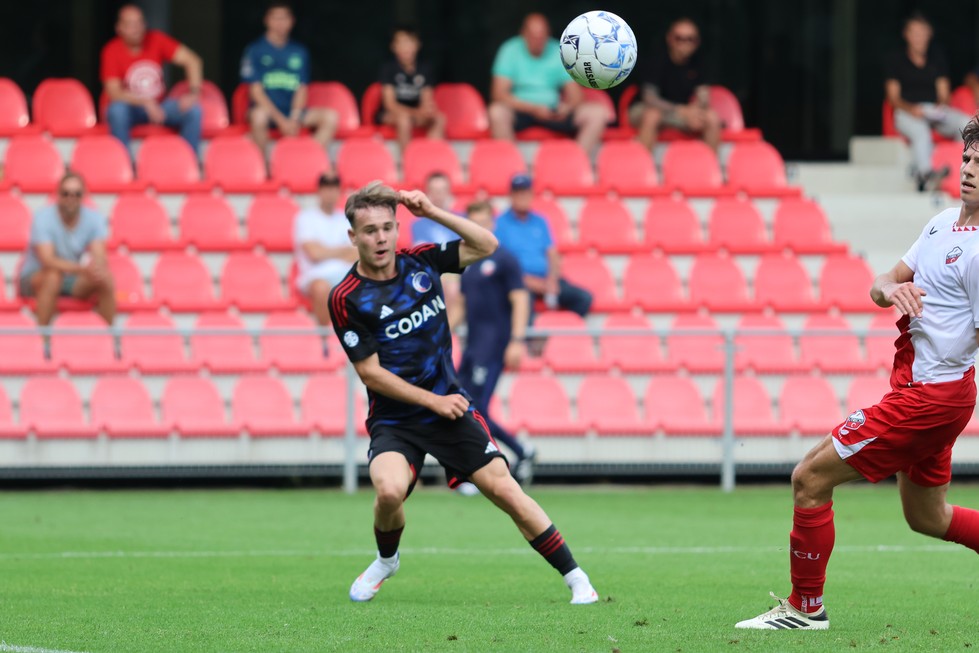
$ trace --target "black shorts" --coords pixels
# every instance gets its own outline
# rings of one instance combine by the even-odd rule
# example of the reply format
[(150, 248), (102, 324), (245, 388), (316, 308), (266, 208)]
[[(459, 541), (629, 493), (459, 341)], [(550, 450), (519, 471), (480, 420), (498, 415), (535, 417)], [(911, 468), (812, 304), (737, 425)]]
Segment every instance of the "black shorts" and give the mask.
[(488, 464), (495, 458), (506, 459), (491, 436), (483, 416), (473, 409), (457, 420), (442, 419), (431, 423), (415, 423), (400, 425), (375, 425), (371, 428), (368, 461), (380, 453), (397, 452), (404, 455), (412, 469), (412, 479), (407, 495), (411, 493), (423, 466), (426, 454), (432, 455), (445, 468), (447, 483), (451, 489), (468, 480), (469, 475)]
[(543, 127), (556, 132), (569, 135), (573, 135), (577, 133), (577, 128), (573, 121), (573, 112), (567, 116), (564, 120), (557, 121), (549, 120), (540, 120), (530, 114), (518, 111), (515, 111), (514, 129), (517, 133), (533, 126)]

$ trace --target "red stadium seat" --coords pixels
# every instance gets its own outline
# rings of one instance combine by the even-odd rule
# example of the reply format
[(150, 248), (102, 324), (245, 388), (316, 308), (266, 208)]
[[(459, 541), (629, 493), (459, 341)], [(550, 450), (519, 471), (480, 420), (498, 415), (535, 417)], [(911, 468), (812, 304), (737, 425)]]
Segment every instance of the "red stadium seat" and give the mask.
[(211, 277), (203, 262), (195, 256), (179, 252), (163, 253), (157, 260), (152, 277), (153, 297), (174, 312), (196, 312), (221, 309), (226, 308), (226, 304), (217, 300), (214, 295)]
[(16, 135), (31, 129), (26, 99), (22, 91), (14, 81), (8, 78), (0, 77), (0, 137), (4, 138)]
[(759, 141), (734, 144), (727, 162), (727, 182), (730, 187), (741, 190), (753, 197), (770, 197), (799, 196), (800, 188), (788, 186), (785, 173), (785, 165), (779, 152), (768, 142)]
[(256, 437), (283, 436), (308, 436), (313, 427), (311, 423), (304, 423), (296, 420), (291, 396), (282, 381), (275, 377), (262, 375), (242, 377), (235, 386), (232, 399), (232, 412), (233, 420), (241, 423), (249, 434)]
[(175, 249), (180, 246), (172, 237), (170, 229), (170, 220), (164, 208), (155, 197), (141, 193), (120, 195), (111, 212), (109, 248), (124, 246), (131, 251), (154, 251)]
[[(222, 91), (211, 81), (203, 80), (199, 100), (202, 112), (202, 134), (205, 139), (210, 139), (220, 134), (228, 134), (230, 122), (227, 103)], [(178, 99), (189, 92), (189, 84), (185, 79), (172, 86), (167, 97)], [(233, 132), (244, 133), (242, 129), (232, 129)]]
[[(99, 374), (123, 371), (127, 366), (117, 358), (113, 336), (105, 322), (92, 311), (62, 313), (56, 316), (53, 325), (55, 329), (51, 338), (51, 359), (54, 365), (65, 369), (72, 374)], [(58, 330), (71, 330), (79, 333), (62, 333)]]
[(188, 360), (182, 336), (178, 334), (170, 317), (157, 312), (135, 313), (127, 319), (120, 343), (122, 358), (126, 365), (136, 369), (142, 374), (177, 374), (195, 371), (200, 367)]
[(230, 103), (232, 124), (248, 127), (247, 114), (251, 101), (249, 93), (249, 84), (241, 81), (235, 88), (232, 94)]
[(773, 237), (774, 247), (778, 249), (790, 249), (796, 254), (825, 254), (846, 252), (847, 246), (843, 243), (838, 243), (833, 240), (828, 219), (818, 204), (812, 200), (797, 198), (787, 198), (781, 201), (775, 213), (773, 223)]
[[(896, 327), (898, 316), (894, 311), (875, 315), (871, 321), (868, 328), (870, 333), (866, 336), (865, 345), (868, 365), (874, 368), (889, 371), (893, 366), (895, 351), (895, 341), (899, 335), (899, 331)], [(872, 335), (873, 332), (882, 332), (887, 335)]]
[(572, 420), (568, 398), (558, 379), (549, 376), (520, 374), (515, 377), (510, 390), (509, 401), (510, 423), (519, 428), (526, 429), (531, 435), (582, 435), (586, 427), (578, 421)]
[(6, 150), (2, 185), (6, 187), (13, 186), (26, 193), (48, 193), (54, 191), (65, 171), (65, 167), (60, 154), (50, 140), (40, 135), (30, 135), (12, 137)]
[(717, 196), (725, 194), (731, 194), (731, 190), (723, 186), (721, 171), (716, 155), (712, 149), (701, 141), (679, 141), (670, 144), (666, 149), (663, 160), (663, 184), (666, 188), (679, 191), (688, 196)]
[[(844, 409), (846, 414), (859, 409), (864, 409), (877, 404), (888, 393), (892, 391), (888, 376), (863, 375), (854, 377), (849, 386), (845, 400)], [(827, 432), (836, 425), (830, 424), (826, 430)]]
[[(17, 333), (4, 333), (0, 340), (0, 374), (8, 375), (23, 375), (53, 372), (56, 368), (45, 358), (43, 342), (39, 332)], [(0, 330), (33, 330), (37, 328), (35, 321), (26, 315), (18, 311), (5, 311), (0, 313)]]
[(715, 373), (723, 370), (725, 361), (724, 340), (714, 319), (708, 315), (690, 314), (680, 314), (675, 317), (670, 328), (670, 332), (677, 332), (667, 338), (668, 361), (692, 373)]
[(579, 286), (589, 291), (592, 295), (593, 300), (591, 310), (595, 312), (608, 312), (624, 310), (628, 308), (618, 296), (614, 279), (603, 258), (599, 256), (588, 254), (568, 254), (562, 261), (562, 277), (571, 283)]
[(133, 181), (133, 169), (129, 153), (117, 138), (107, 135), (92, 135), (79, 138), (72, 155), (70, 169), (81, 174), (89, 191), (97, 193), (116, 193), (137, 188), (143, 186)]
[(527, 172), (527, 165), (520, 151), (513, 142), (501, 140), (482, 140), (476, 142), (470, 154), (469, 165), (469, 177), (471, 187), (491, 195), (503, 195), (509, 192), (511, 179), (515, 174)]
[(756, 254), (768, 252), (772, 249), (763, 218), (756, 207), (749, 201), (741, 199), (721, 198), (714, 203), (709, 216), (708, 225), (708, 240), (711, 247), (721, 248), (735, 254)]
[(557, 195), (580, 195), (594, 191), (594, 175), (587, 155), (576, 141), (568, 140), (541, 141), (534, 158), (534, 187), (539, 191), (549, 191)]
[(225, 262), (221, 275), (221, 298), (243, 312), (264, 312), (297, 308), (294, 301), (283, 296), (282, 286), (278, 273), (270, 261), (264, 255), (248, 252), (230, 254)]
[[(376, 135), (384, 139), (394, 139), (397, 131), (391, 126), (377, 123), (377, 115), (382, 103), (382, 86), (380, 82), (373, 82), (366, 88), (361, 98), (360, 111), (362, 126), (361, 132), (369, 129)], [(426, 129), (416, 126), (413, 130), (413, 137), (418, 138), (426, 136)]]
[(667, 436), (692, 435), (720, 435), (720, 428), (708, 418), (704, 401), (695, 382), (689, 376), (652, 376), (649, 381), (644, 396), (644, 403), (647, 423), (664, 431)]
[(834, 307), (843, 312), (874, 312), (881, 309), (869, 299), (869, 292), (874, 280), (874, 275), (867, 262), (858, 256), (828, 256), (824, 261), (819, 280), (821, 302), (827, 306)]
[[(584, 319), (574, 313), (567, 311), (551, 311), (539, 314), (534, 321), (534, 329), (552, 332), (546, 339), (543, 350), (542, 357), (546, 365), (557, 373), (584, 373), (602, 371), (602, 366), (596, 357), (594, 338), (585, 332), (587, 328)], [(561, 334), (562, 331), (579, 333)]]
[(450, 139), (467, 140), (475, 140), (484, 138), (488, 135), (489, 129), (488, 112), (482, 97), (476, 89), (467, 83), (441, 83), (434, 88), (434, 100), (439, 109), (446, 117), (446, 137)]
[(269, 252), (284, 252), (293, 250), (293, 227), (294, 219), (299, 211), (298, 205), (288, 197), (277, 195), (257, 195), (247, 209), (246, 220), (248, 232), (248, 245), (253, 246), (260, 246)]
[[(750, 435), (778, 435), (786, 433), (786, 429), (776, 421), (773, 412), (771, 399), (760, 378), (748, 376), (738, 376), (734, 378), (733, 397), (733, 426), (735, 434), (739, 436)], [(725, 385), (723, 379), (716, 383), (713, 398), (713, 419), (718, 428), (723, 428), (725, 416)]]
[(690, 254), (703, 252), (708, 249), (704, 239), (699, 217), (685, 200), (678, 198), (656, 199), (649, 203), (645, 216), (644, 225), (645, 236), (644, 241), (647, 246), (669, 254)]
[(602, 197), (593, 197), (586, 200), (579, 214), (579, 243), (582, 247), (595, 249), (601, 254), (628, 254), (645, 249), (637, 240), (635, 222), (630, 212), (619, 200)]
[(337, 170), (342, 183), (345, 188), (358, 188), (374, 180), (379, 180), (389, 185), (396, 185), (398, 181), (398, 175), (394, 160), (382, 141), (371, 139), (348, 139), (342, 145), (338, 155), (337, 164)]
[(118, 311), (126, 312), (139, 310), (158, 309), (159, 303), (148, 298), (144, 290), (143, 278), (134, 261), (128, 256), (119, 252), (113, 252), (108, 255), (108, 265), (112, 275), (114, 284)]
[[(672, 371), (675, 367), (663, 358), (661, 340), (643, 315), (617, 314), (608, 317), (604, 323), (601, 335), (599, 336), (600, 362), (604, 369), (617, 369), (624, 373), (643, 373)], [(608, 332), (618, 330), (642, 330), (646, 333), (622, 335)]]
[(20, 423), (25, 426), (40, 439), (76, 439), (96, 437), (99, 430), (86, 421), (81, 399), (73, 384), (67, 379), (50, 376), (28, 377), (20, 393)]
[(955, 88), (950, 95), (949, 102), (950, 106), (957, 109), (970, 116), (974, 116), (979, 110), (974, 93), (971, 88), (964, 84)]
[(113, 438), (159, 438), (168, 436), (171, 429), (157, 421), (152, 400), (146, 388), (139, 379), (122, 376), (105, 376), (99, 378), (92, 392), (90, 404), (92, 424)]
[(627, 380), (621, 377), (603, 376), (590, 376), (585, 378), (578, 390), (577, 399), (579, 421), (602, 435), (651, 435), (651, 427), (640, 418), (635, 395)]
[[(190, 337), (191, 360), (213, 373), (224, 374), (237, 374), (264, 371), (267, 367), (256, 359), (251, 336), (246, 333), (242, 321), (236, 316), (225, 313), (204, 313), (198, 317), (195, 327), (195, 333)], [(207, 330), (221, 331), (210, 335)]]
[(163, 193), (184, 193), (202, 190), (211, 186), (210, 182), (202, 182), (196, 156), (187, 142), (179, 136), (165, 134), (149, 137), (143, 140), (138, 153), (136, 166), (138, 179), (157, 191)]
[(841, 417), (839, 401), (833, 388), (825, 378), (818, 376), (798, 376), (787, 379), (782, 387), (779, 400), (781, 411), (781, 421), (784, 428), (797, 431), (803, 435), (824, 435), (840, 422)]
[(669, 258), (657, 255), (635, 255), (630, 258), (623, 277), (623, 304), (640, 307), (645, 312), (673, 312), (689, 310), (695, 307), (685, 298), (680, 278)]
[(162, 422), (178, 431), (182, 437), (237, 437), (242, 430), (240, 424), (232, 424), (228, 422), (223, 401), (212, 381), (208, 378), (195, 376), (176, 376), (169, 379), (164, 389), (161, 401)]
[[(345, 356), (338, 347), (332, 348), (332, 355), (324, 355), (327, 345), (326, 340), (315, 333), (316, 325), (306, 312), (279, 312), (269, 314), (264, 323), (264, 330), (285, 329), (302, 332), (285, 335), (262, 334), (259, 339), (261, 353), (260, 360), (267, 365), (276, 369), (281, 373), (310, 373), (336, 370), (344, 364)], [(328, 339), (332, 345), (335, 341), (331, 336)]]
[(745, 314), (740, 320), (737, 326), (735, 364), (738, 371), (749, 369), (761, 374), (781, 374), (797, 372), (807, 369), (799, 362), (792, 336), (787, 332), (781, 319), (777, 315)]
[[(311, 375), (303, 391), (301, 401), (301, 410), (302, 420), (313, 425), (316, 430), (325, 435), (341, 435), (346, 432), (347, 414), (348, 381), (345, 374)], [(358, 392), (355, 398), (354, 422), (355, 432), (359, 435), (366, 435), (366, 411), (363, 399), (363, 393)]]
[[(869, 367), (861, 352), (858, 338), (845, 318), (838, 315), (817, 315), (808, 317), (803, 327), (804, 331), (799, 340), (801, 362), (809, 368), (819, 370), (825, 373), (847, 373), (868, 371)], [(820, 331), (823, 335), (809, 334), (808, 331)]]
[(780, 254), (773, 254), (762, 257), (756, 270), (754, 283), (755, 301), (761, 308), (770, 308), (778, 312), (807, 312), (826, 307), (816, 302), (813, 293), (813, 284), (807, 272), (798, 258)]
[(247, 248), (247, 244), (240, 239), (237, 215), (227, 200), (220, 196), (209, 195), (189, 195), (181, 208), (179, 216), (180, 246), (185, 247), (193, 247), (200, 251), (227, 251)]
[(598, 154), (597, 163), (598, 184), (601, 188), (613, 191), (622, 196), (648, 196), (652, 193), (664, 191), (658, 184), (658, 176), (650, 152), (637, 141), (628, 140), (624, 141), (612, 141), (603, 144)]
[(284, 186), (294, 193), (311, 193), (316, 190), (319, 177), (324, 173), (331, 170), (331, 165), (323, 146), (311, 137), (303, 136), (299, 137), (284, 137), (276, 141), (270, 157), (270, 178), (278, 185)]
[(32, 111), (34, 122), (38, 127), (56, 137), (77, 137), (91, 132), (96, 126), (96, 118), (95, 105), (89, 92), (82, 83), (75, 79), (67, 78), (50, 78), (42, 81), (35, 90), (32, 99)]
[(330, 82), (313, 82), (308, 85), (307, 107), (327, 107), (336, 110), (338, 114), (338, 121), (336, 135), (340, 139), (368, 136), (372, 130), (368, 128), (362, 128), (356, 100), (350, 90), (340, 82), (334, 81)]
[(404, 150), (402, 157), (402, 164), (405, 185), (412, 188), (424, 188), (428, 178), (432, 173), (439, 172), (447, 175), (455, 191), (460, 192), (464, 184), (464, 180), (461, 166), (455, 151), (450, 144), (443, 140), (434, 140), (422, 138), (417, 138), (410, 141)]
[(718, 85), (712, 85), (709, 89), (709, 105), (719, 114), (724, 130), (728, 132), (740, 132), (746, 130), (740, 103), (735, 95), (728, 88)]
[(745, 278), (740, 268), (733, 259), (719, 254), (707, 253), (697, 256), (690, 271), (688, 282), (690, 301), (694, 306), (701, 306), (712, 312), (744, 312), (758, 309), (757, 305), (749, 298)]
[(27, 433), (27, 428), (21, 424), (14, 422), (13, 416), (13, 412), (10, 400), (5, 390), (0, 386), (0, 439), (17, 439), (24, 438)]
[(580, 248), (573, 235), (569, 219), (562, 206), (555, 199), (544, 196), (536, 196), (532, 202), (531, 210), (545, 218), (550, 229), (552, 238), (554, 242), (562, 252), (576, 251)]
[(245, 137), (214, 138), (207, 149), (204, 160), (205, 178), (228, 194), (237, 192), (250, 193), (270, 190), (275, 187), (275, 182), (267, 181), (264, 157), (253, 141)]
[(0, 251), (24, 251), (28, 244), (32, 218), (31, 213), (26, 204), (16, 195), (9, 193), (0, 193)]

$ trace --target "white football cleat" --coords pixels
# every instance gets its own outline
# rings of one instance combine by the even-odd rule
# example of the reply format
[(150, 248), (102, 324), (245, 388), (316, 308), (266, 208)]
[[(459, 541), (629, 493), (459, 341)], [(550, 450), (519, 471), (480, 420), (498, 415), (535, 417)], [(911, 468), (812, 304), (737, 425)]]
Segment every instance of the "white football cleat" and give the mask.
[(379, 557), (353, 582), (350, 589), (349, 596), (352, 601), (359, 602), (364, 602), (372, 600), (379, 590), (384, 581), (397, 573), (400, 565), (400, 556), (398, 552), (395, 557), (394, 563), (390, 564), (382, 561)]
[(771, 597), (779, 603), (774, 608), (754, 618), (738, 622), (735, 627), (741, 629), (777, 630), (784, 629), (829, 630), (829, 619), (825, 608), (821, 608), (817, 613), (805, 613), (796, 609), (785, 599), (777, 597), (774, 593), (770, 593)]
[(580, 568), (576, 568), (564, 576), (566, 583), (572, 591), (572, 598), (570, 603), (574, 605), (589, 604), (597, 603), (599, 599), (598, 594), (591, 584), (587, 575)]

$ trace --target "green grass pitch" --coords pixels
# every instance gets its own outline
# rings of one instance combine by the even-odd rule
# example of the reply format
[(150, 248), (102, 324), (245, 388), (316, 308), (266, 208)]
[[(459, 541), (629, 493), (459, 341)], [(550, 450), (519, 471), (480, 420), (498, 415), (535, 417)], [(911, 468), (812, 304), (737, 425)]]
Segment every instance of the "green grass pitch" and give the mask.
[[(596, 606), (572, 606), (560, 577), (529, 548), (506, 517), (481, 498), (464, 498), (440, 489), (421, 489), (408, 501), (401, 570), (370, 604), (352, 604), (347, 597), (348, 585), (373, 557), (369, 491), (351, 497), (333, 490), (96, 491), (8, 492), (0, 497), (0, 651), (36, 649), (90, 652), (319, 652), (323, 651), (526, 652), (864, 651), (966, 651), (979, 648), (979, 557), (970, 551), (911, 533), (904, 524), (894, 485), (842, 487), (836, 494), (837, 549), (830, 564), (826, 601), (833, 627), (827, 632), (746, 632), (732, 625), (771, 606), (767, 591), (788, 592), (787, 537), (792, 514), (788, 487), (743, 487), (729, 496), (711, 488), (541, 488), (532, 492), (553, 518), (604, 600)], [(949, 493), (952, 501), (979, 508), (979, 487), (963, 485)]]

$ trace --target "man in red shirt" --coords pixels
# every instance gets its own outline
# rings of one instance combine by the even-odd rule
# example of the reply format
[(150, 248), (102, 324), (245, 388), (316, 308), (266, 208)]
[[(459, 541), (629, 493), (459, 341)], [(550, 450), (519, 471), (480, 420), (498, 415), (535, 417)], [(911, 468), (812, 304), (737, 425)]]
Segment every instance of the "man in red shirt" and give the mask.
[[(131, 126), (148, 123), (160, 124), (178, 128), (181, 135), (197, 154), (201, 135), (201, 108), (199, 102), (202, 80), (202, 62), (199, 56), (187, 47), (169, 36), (157, 30), (147, 30), (142, 10), (135, 5), (127, 4), (120, 8), (116, 25), (117, 36), (103, 47), (101, 55), (101, 78), (110, 102), (107, 113), (111, 133), (128, 147)], [(166, 90), (163, 77), (163, 64), (169, 62), (181, 66), (185, 72), (190, 91), (178, 99), (164, 99)]]

